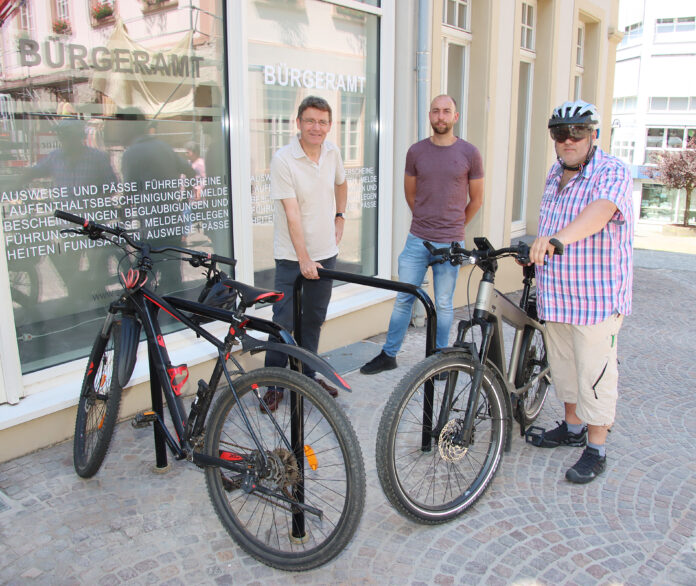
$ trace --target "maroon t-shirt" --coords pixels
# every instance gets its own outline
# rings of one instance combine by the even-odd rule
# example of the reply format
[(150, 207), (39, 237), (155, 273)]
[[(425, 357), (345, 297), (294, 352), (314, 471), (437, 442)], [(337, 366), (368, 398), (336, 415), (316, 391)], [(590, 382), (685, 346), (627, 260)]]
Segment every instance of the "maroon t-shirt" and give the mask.
[(458, 138), (451, 146), (437, 146), (427, 139), (418, 142), (411, 146), (407, 153), (405, 171), (407, 175), (416, 177), (416, 195), (410, 232), (419, 238), (442, 243), (464, 239), (465, 209), (468, 202), (469, 180), (483, 178), (483, 165), (479, 150), (472, 144)]

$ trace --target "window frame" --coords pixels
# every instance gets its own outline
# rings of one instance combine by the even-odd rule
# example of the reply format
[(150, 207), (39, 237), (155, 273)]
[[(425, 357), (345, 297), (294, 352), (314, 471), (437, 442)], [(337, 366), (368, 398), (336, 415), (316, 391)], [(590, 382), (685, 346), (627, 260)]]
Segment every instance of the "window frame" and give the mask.
[[(443, 0), (442, 24), (446, 25), (456, 30), (471, 33), (471, 0)], [(464, 26), (459, 26), (459, 19), (460, 9), (463, 7), (466, 12), (464, 19)], [(451, 5), (454, 9), (454, 22), (448, 21), (449, 8)]]
[[(536, 17), (537, 5), (536, 0), (523, 0), (521, 6), (521, 14), (520, 31), (521, 29), (520, 45), (521, 49), (533, 53), (535, 52), (536, 32)], [(531, 25), (529, 22), (530, 15), (532, 20)]]
[(457, 105), (459, 113), (459, 119), (455, 128), (458, 128), (459, 136), (465, 140), (468, 123), (468, 100), (466, 100), (466, 90), (469, 85), (470, 59), (470, 50), (473, 36), (471, 32), (455, 28), (443, 22), (441, 29), (441, 43), (442, 51), (441, 60), (442, 70), (440, 91), (445, 94), (449, 94), (451, 88), (448, 87), (448, 76), (446, 73), (449, 68), (449, 50), (450, 46), (458, 46), (462, 48), (462, 52), (463, 74), (461, 78), (461, 86), (457, 90), (460, 99)]
[[(525, 120), (525, 130), (523, 150), (521, 160), (517, 161), (516, 154), (518, 145), (515, 143), (515, 166), (518, 162), (522, 165), (521, 178), (522, 185), (518, 194), (513, 193), (512, 208), (516, 205), (516, 197), (519, 196), (519, 218), (511, 217), (511, 237), (523, 236), (527, 229), (527, 212), (529, 169), (531, 138), (530, 131), (533, 106), (533, 91), (534, 85), (536, 53), (535, 48), (529, 49), (523, 39), (529, 31), (528, 24), (528, 18), (531, 10), (534, 19), (531, 28), (532, 47), (535, 47), (538, 9), (537, 0), (522, 0), (518, 6), (520, 10), (520, 21), (519, 25), (520, 35), (519, 45), (520, 49), (519, 59), (517, 64), (518, 74), (521, 69), (522, 62), (529, 65), (529, 76), (526, 100), (527, 110), (524, 114)], [(518, 75), (518, 92), (520, 88)], [(517, 112), (518, 118), (522, 115)], [(521, 140), (517, 136), (516, 141)], [(516, 180), (516, 170), (514, 176)]]

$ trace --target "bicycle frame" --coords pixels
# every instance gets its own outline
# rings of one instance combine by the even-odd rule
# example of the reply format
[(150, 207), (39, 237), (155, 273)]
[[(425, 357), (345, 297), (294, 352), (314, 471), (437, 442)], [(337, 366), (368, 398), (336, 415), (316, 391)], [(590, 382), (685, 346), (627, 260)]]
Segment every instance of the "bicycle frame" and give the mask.
[[(472, 319), (459, 322), (455, 347), (464, 345), (465, 336), (472, 327), (480, 326), (482, 339), (479, 357), (482, 363), (492, 364), (499, 371), (500, 378), (509, 394), (521, 394), (535, 384), (538, 379), (548, 375), (550, 370), (548, 366), (534, 378), (522, 387), (515, 387), (515, 375), (518, 364), (522, 338), (525, 328), (531, 328), (540, 331), (546, 343), (546, 332), (542, 323), (528, 315), (520, 306), (498, 290), (493, 288), (491, 281), (484, 281), (485, 275), (479, 286), (475, 308)], [(502, 335), (504, 323), (515, 328), (515, 333), (509, 359), (507, 363), (504, 340)], [(522, 298), (525, 299), (528, 295), (530, 283), (525, 283)]]
[[(245, 374), (244, 367), (230, 354), (234, 345), (241, 342), (242, 351), (253, 353), (275, 349), (289, 356), (291, 369), (301, 372), (303, 362), (344, 390), (351, 391), (349, 386), (324, 359), (297, 345), (289, 332), (273, 322), (243, 313), (247, 308), (264, 301), (274, 302), (282, 298), (282, 293), (255, 288), (229, 279), (216, 266), (217, 261), (234, 267), (235, 259), (173, 246), (153, 247), (148, 242), (138, 243), (122, 227), (107, 227), (58, 209), (54, 216), (82, 227), (66, 231), (88, 236), (94, 240), (103, 239), (124, 248), (116, 239), (121, 239), (136, 251), (136, 267), (123, 276), (124, 290), (119, 299), (111, 303), (101, 331), (102, 338), (106, 339), (115, 320), (120, 319), (118, 370), (114, 373), (121, 388), (127, 384), (135, 365), (142, 325), (147, 343), (153, 411), (140, 414), (133, 420), (136, 428), (153, 423), (157, 469), (167, 468), (166, 445), (177, 460), (186, 459), (201, 467), (229, 470), (236, 474), (243, 493), (258, 493), (286, 503), (292, 515), (292, 536), (299, 541), (306, 538), (305, 516), (308, 512), (322, 520), (325, 511), (305, 503), (305, 479), (302, 465), (305, 455), (304, 403), (301, 392), (290, 393), (289, 438), (262, 397), (257, 384), (251, 384), (251, 390), (268, 421), (278, 435), (280, 445), (293, 454), (297, 462), (298, 478), (292, 482), (292, 495), (269, 488), (256, 480), (268, 477), (272, 470), (270, 458), (249, 416), (250, 406), (241, 401), (232, 376)], [(188, 416), (180, 393), (189, 376), (187, 365), (172, 366), (158, 317), (161, 310), (214, 346), (217, 351), (217, 359), (208, 383), (200, 379)], [(245, 455), (220, 448), (215, 455), (204, 452), (205, 424), (213, 397), (223, 376), (234, 399), (233, 408), (237, 409), (249, 438)], [(196, 301), (166, 295), (160, 296), (145, 287), (148, 273), (154, 266), (150, 255), (164, 252), (178, 253), (193, 266), (207, 269), (206, 284)], [(230, 326), (222, 340), (207, 331), (201, 324), (218, 320)], [(174, 429), (172, 434), (165, 423), (163, 396), (166, 400)], [(269, 334), (271, 341), (261, 340), (248, 335), (247, 329)], [(234, 366), (232, 374), (226, 365), (229, 360)]]
[[(506, 438), (505, 452), (510, 450), (513, 413), (512, 397), (523, 394), (541, 378), (548, 376), (550, 370), (549, 365), (520, 388), (516, 387), (515, 379), (525, 328), (532, 328), (541, 332), (546, 345), (546, 333), (542, 323), (528, 315), (521, 306), (527, 306), (533, 277), (533, 267), (523, 269), (523, 291), (520, 306), (494, 288), (497, 260), (487, 258), (479, 263), (484, 272), (478, 288), (472, 319), (459, 321), (457, 337), (453, 347), (443, 349), (439, 352), (466, 351), (474, 358), (474, 372), (471, 384), (473, 392), (469, 394), (460, 440), (466, 446), (470, 441), (485, 369), (490, 368), (504, 391), (506, 414), (505, 418)], [(424, 404), (422, 441), (421, 448), (424, 452), (430, 449), (433, 432), (432, 425), (433, 421), (432, 404), (434, 393), (433, 381), (427, 381), (425, 388), (426, 400)], [(436, 430), (441, 430), (448, 418), (449, 405), (453, 403), (456, 374), (446, 384), (444, 397), (438, 418)], [(504, 322), (516, 329), (509, 360), (507, 363), (502, 332)], [(475, 343), (465, 342), (466, 335), (472, 327), (480, 327), (481, 341), (477, 352)], [(486, 238), (476, 238), (475, 243), (480, 251), (494, 250)], [(521, 422), (521, 430), (524, 435), (524, 428)]]

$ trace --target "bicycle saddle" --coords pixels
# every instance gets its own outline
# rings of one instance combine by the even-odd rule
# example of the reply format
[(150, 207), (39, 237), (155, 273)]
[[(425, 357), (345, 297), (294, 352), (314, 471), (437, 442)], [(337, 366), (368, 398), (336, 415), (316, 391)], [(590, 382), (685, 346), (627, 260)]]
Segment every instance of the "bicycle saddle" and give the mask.
[(241, 303), (244, 308), (250, 307), (257, 303), (274, 303), (280, 300), (284, 297), (284, 293), (276, 291), (255, 287), (229, 279), (224, 279), (219, 284), (226, 288), (229, 292), (228, 294), (234, 295), (235, 291), (239, 293), (241, 299)]

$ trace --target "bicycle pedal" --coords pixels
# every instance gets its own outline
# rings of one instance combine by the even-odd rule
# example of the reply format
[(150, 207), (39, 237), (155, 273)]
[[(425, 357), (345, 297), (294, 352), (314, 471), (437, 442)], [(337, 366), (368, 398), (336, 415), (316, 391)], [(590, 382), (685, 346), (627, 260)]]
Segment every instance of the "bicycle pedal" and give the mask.
[(157, 414), (153, 411), (144, 411), (135, 415), (131, 422), (132, 427), (138, 429), (147, 427), (153, 422), (157, 420)]
[(526, 442), (538, 447), (540, 446), (543, 440), (545, 429), (537, 426), (530, 426), (524, 434)]

